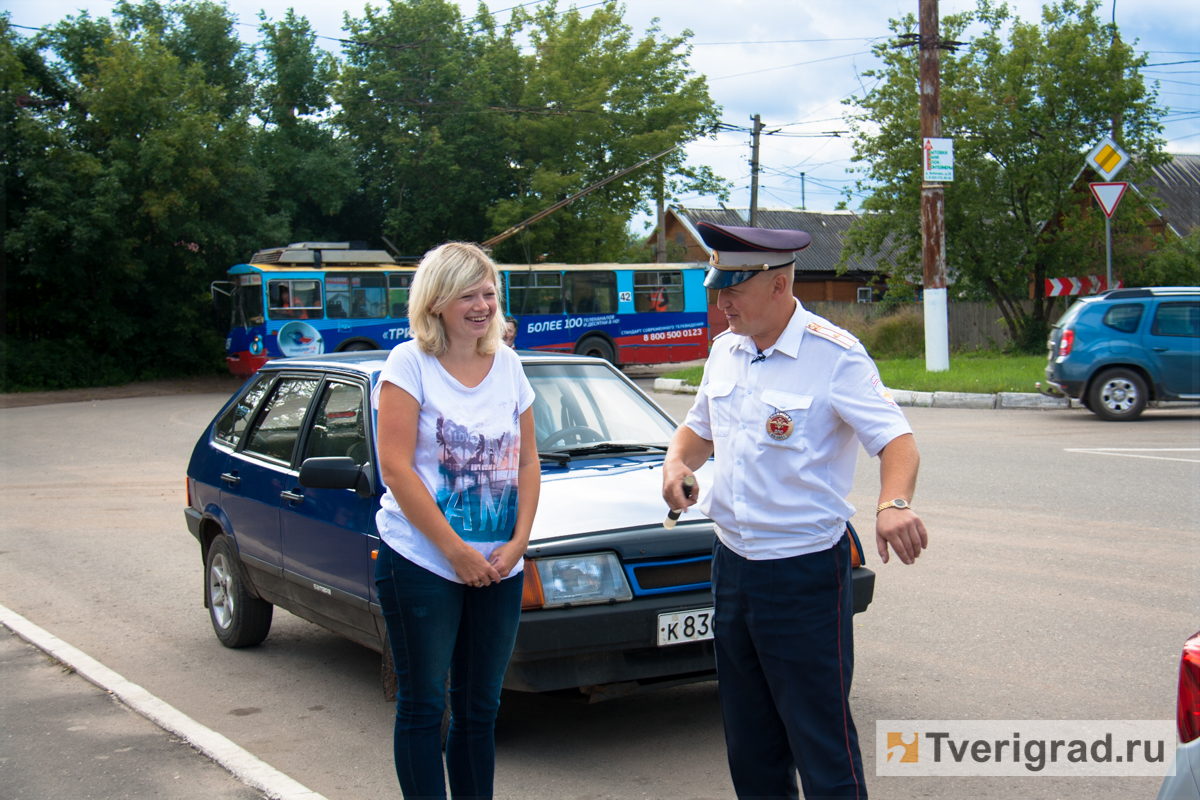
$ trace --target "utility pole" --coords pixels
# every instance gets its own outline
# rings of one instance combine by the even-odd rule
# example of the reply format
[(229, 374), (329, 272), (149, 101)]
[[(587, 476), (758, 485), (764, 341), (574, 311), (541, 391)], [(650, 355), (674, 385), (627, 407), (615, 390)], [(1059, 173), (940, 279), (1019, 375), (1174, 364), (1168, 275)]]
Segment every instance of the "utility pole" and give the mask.
[(751, 185), (750, 214), (749, 227), (756, 227), (757, 218), (758, 196), (759, 154), (760, 134), (763, 128), (760, 114), (755, 114), (752, 118), (754, 124), (752, 132)]
[(667, 263), (667, 258), (665, 224), (665, 178), (660, 164), (658, 176), (656, 197), (657, 211), (657, 225), (658, 229), (656, 251), (656, 263)]
[[(939, 182), (922, 182), (921, 198), (923, 295), (927, 371), (934, 372), (949, 370), (947, 291), (945, 249), (945, 213), (943, 184)], [(919, 0), (919, 63), (920, 131), (923, 145), (926, 138), (941, 138), (940, 85), (939, 51), (942, 44), (939, 32), (938, 0)]]

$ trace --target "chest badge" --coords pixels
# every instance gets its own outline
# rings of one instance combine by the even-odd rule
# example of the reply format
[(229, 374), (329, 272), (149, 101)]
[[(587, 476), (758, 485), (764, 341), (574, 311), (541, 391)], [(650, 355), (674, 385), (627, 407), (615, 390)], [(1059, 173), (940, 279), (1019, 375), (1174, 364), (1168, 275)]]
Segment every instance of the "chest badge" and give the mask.
[(782, 441), (788, 439), (794, 430), (794, 424), (792, 418), (786, 413), (782, 411), (776, 411), (767, 419), (766, 426), (766, 431), (771, 438), (777, 441)]

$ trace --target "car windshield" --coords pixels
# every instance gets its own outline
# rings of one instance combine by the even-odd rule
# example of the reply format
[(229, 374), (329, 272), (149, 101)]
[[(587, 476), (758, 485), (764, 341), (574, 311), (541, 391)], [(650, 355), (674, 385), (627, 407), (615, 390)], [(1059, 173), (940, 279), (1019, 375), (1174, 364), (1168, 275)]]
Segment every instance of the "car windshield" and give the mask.
[(525, 371), (535, 393), (533, 411), (539, 451), (612, 452), (623, 448), (601, 447), (596, 445), (628, 445), (630, 450), (665, 447), (674, 433), (674, 425), (612, 369), (602, 364), (525, 365)]

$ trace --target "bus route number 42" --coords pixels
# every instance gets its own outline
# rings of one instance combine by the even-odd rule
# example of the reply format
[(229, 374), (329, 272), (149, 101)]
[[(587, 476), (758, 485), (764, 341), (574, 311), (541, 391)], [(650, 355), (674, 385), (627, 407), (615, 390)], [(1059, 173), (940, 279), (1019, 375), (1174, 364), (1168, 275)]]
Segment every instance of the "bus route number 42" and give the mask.
[(709, 607), (672, 613), (660, 614), (658, 618), (658, 646), (663, 646), (710, 639), (714, 637), (713, 625), (714, 607)]

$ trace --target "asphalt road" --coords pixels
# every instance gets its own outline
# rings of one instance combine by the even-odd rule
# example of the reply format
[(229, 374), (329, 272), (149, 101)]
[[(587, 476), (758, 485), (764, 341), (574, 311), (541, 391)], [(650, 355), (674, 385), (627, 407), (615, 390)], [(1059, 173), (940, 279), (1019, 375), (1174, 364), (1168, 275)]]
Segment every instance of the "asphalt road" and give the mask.
[[(877, 778), (873, 756), (875, 719), (1173, 719), (1179, 652), (1185, 638), (1200, 628), (1200, 451), (1200, 411), (1149, 411), (1139, 423), (1119, 425), (1101, 422), (1087, 412), (908, 409), (924, 458), (915, 506), (932, 532), (931, 548), (914, 567), (868, 561), (879, 572), (874, 605), (856, 619), (857, 666), (852, 696), (873, 796), (886, 798), (965, 797), (1094, 798), (1153, 797), (1159, 781), (1148, 778)], [(0, 601), (330, 799), (398, 797), (390, 747), (392, 716), (378, 684), (378, 655), (279, 611), (271, 635), (257, 648), (233, 651), (218, 645), (203, 607), (200, 550), (183, 523), (185, 469), (191, 447), (224, 398), (214, 394), (119, 399), (0, 410)], [(505, 693), (497, 729), (497, 795), (516, 798), (731, 798), (714, 683), (706, 683), (588, 706), (551, 698)], [(876, 466), (863, 456), (852, 501), (861, 509), (857, 525), (869, 542), (877, 487)], [(1089, 448), (1194, 448), (1190, 452), (1124, 451), (1117, 456), (1075, 451)], [(691, 398), (666, 396), (663, 405), (681, 417)]]

